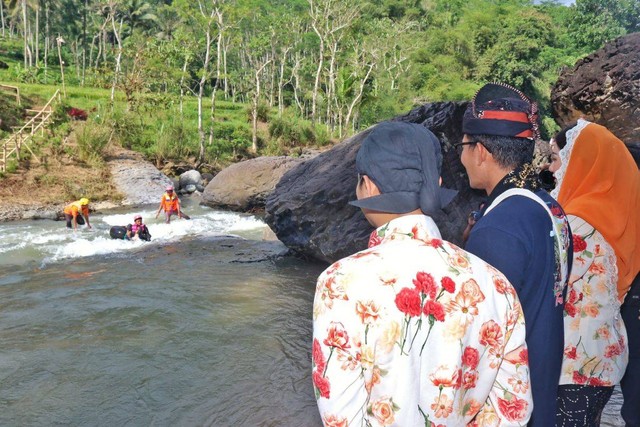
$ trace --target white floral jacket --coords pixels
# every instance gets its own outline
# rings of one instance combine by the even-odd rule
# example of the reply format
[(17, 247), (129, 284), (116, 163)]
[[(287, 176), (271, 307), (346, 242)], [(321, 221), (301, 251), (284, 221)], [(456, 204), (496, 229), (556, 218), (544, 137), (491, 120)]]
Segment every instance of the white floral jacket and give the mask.
[(427, 216), (411, 215), (398, 218), (373, 232), (368, 249), (334, 263), (318, 279), (314, 304), (313, 363), (312, 377), (320, 413), (325, 426), (458, 426), (463, 425), (494, 426), (527, 425), (533, 405), (531, 394), (523, 314), (514, 289), (502, 274), (482, 260), (443, 240), (434, 222)]
[(618, 383), (624, 374), (628, 360), (627, 334), (620, 312), (620, 304), (617, 294), (617, 270), (614, 250), (606, 241), (599, 231), (579, 217), (568, 215), (573, 234), (574, 248), (574, 260), (566, 299), (564, 316), (565, 346), (560, 384), (582, 384), (594, 386), (612, 386)]

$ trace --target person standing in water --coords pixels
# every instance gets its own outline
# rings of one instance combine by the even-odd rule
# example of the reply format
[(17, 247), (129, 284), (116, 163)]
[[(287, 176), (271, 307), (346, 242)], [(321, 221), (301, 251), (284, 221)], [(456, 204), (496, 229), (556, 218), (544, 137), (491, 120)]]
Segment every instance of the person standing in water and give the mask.
[(73, 231), (77, 230), (77, 225), (84, 225), (86, 222), (87, 228), (91, 229), (92, 227), (89, 220), (89, 199), (85, 198), (81, 198), (81, 199), (73, 202), (68, 205), (64, 208), (64, 214), (66, 222), (66, 227), (75, 229)]
[(157, 218), (162, 210), (164, 210), (165, 216), (165, 223), (170, 223), (171, 215), (177, 215), (179, 218), (190, 219), (189, 216), (181, 212), (181, 208), (180, 201), (174, 191), (174, 186), (167, 186), (165, 192), (162, 196), (160, 203), (159, 208), (156, 214), (155, 218)]

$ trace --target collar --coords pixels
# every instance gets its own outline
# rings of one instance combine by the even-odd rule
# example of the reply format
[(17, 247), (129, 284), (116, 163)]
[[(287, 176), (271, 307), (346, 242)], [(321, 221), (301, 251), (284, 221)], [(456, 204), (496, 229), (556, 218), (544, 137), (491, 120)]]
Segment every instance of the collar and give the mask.
[(493, 202), (496, 198), (506, 191), (513, 188), (519, 188), (529, 190), (535, 193), (539, 188), (539, 183), (535, 169), (533, 165), (529, 163), (527, 163), (516, 168), (503, 177), (500, 182), (496, 185), (491, 193), (488, 197), (481, 211), (481, 216), (484, 216), (485, 211)]
[(426, 243), (430, 243), (434, 240), (441, 240), (442, 238), (439, 230), (433, 219), (425, 215), (406, 215), (394, 219), (386, 224), (378, 228), (371, 233), (369, 244), (369, 248), (387, 243), (391, 241), (410, 240), (420, 240)]

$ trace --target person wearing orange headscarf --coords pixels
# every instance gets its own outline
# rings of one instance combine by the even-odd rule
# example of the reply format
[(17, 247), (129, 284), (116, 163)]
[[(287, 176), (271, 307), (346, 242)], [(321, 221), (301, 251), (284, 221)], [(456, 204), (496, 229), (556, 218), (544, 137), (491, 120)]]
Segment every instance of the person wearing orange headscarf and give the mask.
[(564, 357), (559, 389), (557, 426), (598, 426), (602, 410), (613, 391), (613, 387), (623, 376), (628, 360), (627, 334), (620, 313), (620, 305), (640, 267), (640, 173), (631, 155), (623, 143), (604, 127), (584, 120), (579, 120), (576, 125), (558, 134), (551, 144), (554, 159), (549, 169), (553, 172), (558, 184), (552, 193), (567, 213), (573, 234), (574, 259), (565, 306), (564, 320), (565, 338)]

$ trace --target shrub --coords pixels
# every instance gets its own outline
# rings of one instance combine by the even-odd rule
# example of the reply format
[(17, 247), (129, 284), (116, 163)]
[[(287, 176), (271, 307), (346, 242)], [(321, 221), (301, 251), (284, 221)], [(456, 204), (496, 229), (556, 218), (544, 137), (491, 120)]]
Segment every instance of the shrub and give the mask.
[(110, 142), (114, 131), (108, 127), (102, 124), (88, 122), (78, 125), (75, 132), (79, 155), (82, 160), (91, 165), (96, 166), (102, 164), (104, 153)]
[[(267, 104), (261, 102), (258, 104), (257, 113), (258, 121), (264, 122), (268, 122), (271, 109)], [(252, 106), (250, 102), (246, 109), (247, 121), (252, 122)]]
[(164, 160), (172, 158), (182, 158), (194, 154), (189, 142), (195, 140), (196, 136), (193, 130), (188, 128), (184, 121), (180, 120), (174, 120), (169, 122), (166, 126), (161, 126), (155, 146), (154, 156), (159, 160)]

